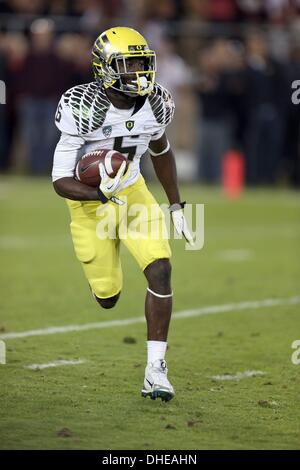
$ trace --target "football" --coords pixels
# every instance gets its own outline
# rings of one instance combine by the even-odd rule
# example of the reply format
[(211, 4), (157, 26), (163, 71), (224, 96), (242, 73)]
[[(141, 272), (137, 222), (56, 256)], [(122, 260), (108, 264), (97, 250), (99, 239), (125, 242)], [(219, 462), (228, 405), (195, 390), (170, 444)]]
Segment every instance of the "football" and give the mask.
[(103, 149), (99, 150), (93, 151), (82, 156), (80, 160), (77, 163), (75, 170), (75, 178), (79, 181), (85, 184), (90, 186), (95, 187), (99, 186), (101, 179), (99, 173), (99, 164), (103, 163), (106, 171), (109, 176), (113, 178), (117, 173), (123, 161), (126, 161), (126, 165), (125, 172), (127, 171), (128, 165), (128, 161), (126, 157), (122, 154), (114, 150)]

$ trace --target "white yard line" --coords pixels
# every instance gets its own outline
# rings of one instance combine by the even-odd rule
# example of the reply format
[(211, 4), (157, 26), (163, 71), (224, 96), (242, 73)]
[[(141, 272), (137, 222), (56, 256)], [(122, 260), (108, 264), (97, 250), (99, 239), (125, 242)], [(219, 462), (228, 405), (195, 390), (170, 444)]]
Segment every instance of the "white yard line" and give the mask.
[(47, 247), (54, 244), (61, 246), (65, 246), (70, 243), (70, 237), (64, 234), (60, 235), (46, 236), (40, 237), (11, 235), (9, 235), (4, 235), (0, 236), (0, 249), (15, 249), (26, 250), (35, 247)]
[(78, 359), (80, 360), (57, 360), (49, 363), (41, 364), (33, 364), (25, 366), (24, 367), (25, 369), (38, 370), (42, 370), (48, 368), (71, 365), (76, 365), (81, 364), (87, 362), (84, 360)]
[[(282, 305), (296, 305), (300, 304), (300, 295), (287, 298), (272, 298), (254, 301), (246, 301), (235, 303), (209, 306), (200, 308), (181, 311), (173, 314), (171, 318), (176, 319), (195, 317), (214, 314), (245, 310), (249, 310), (274, 307)], [(54, 334), (75, 332), (122, 326), (126, 326), (132, 324), (143, 323), (145, 320), (144, 316), (125, 319), (90, 323), (78, 325), (69, 325), (57, 327), (52, 327), (41, 329), (16, 332), (12, 332), (0, 334), (0, 340), (24, 338), (34, 336), (41, 336)]]
[(217, 254), (217, 258), (223, 261), (239, 261), (237, 262), (243, 261), (247, 261), (252, 258), (253, 258), (253, 252), (249, 250), (245, 249), (233, 249), (231, 250), (225, 250), (221, 251)]
[(265, 375), (265, 373), (261, 371), (252, 371), (248, 370), (243, 372), (239, 372), (234, 375), (228, 374), (211, 376), (210, 378), (217, 381), (238, 381), (242, 379), (253, 377), (261, 376)]

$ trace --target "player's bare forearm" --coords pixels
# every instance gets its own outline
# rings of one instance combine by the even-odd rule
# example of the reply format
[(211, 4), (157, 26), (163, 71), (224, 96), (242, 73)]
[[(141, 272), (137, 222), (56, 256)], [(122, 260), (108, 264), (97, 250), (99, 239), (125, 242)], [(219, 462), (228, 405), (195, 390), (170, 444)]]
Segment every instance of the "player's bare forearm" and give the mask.
[(166, 134), (165, 133), (158, 139), (150, 142), (149, 149), (154, 169), (157, 176), (165, 191), (169, 201), (170, 205), (180, 202), (180, 196), (178, 186), (176, 164), (175, 160), (174, 155), (170, 147)]
[(177, 178), (176, 162), (172, 151), (170, 148), (167, 152), (160, 156), (151, 157), (154, 169), (157, 176), (165, 191), (169, 201), (170, 205), (180, 202), (180, 197)]
[(53, 184), (56, 193), (62, 197), (73, 200), (82, 201), (99, 201), (99, 197), (98, 195), (97, 188), (92, 187), (84, 184), (78, 181), (71, 177), (65, 177), (55, 181)]

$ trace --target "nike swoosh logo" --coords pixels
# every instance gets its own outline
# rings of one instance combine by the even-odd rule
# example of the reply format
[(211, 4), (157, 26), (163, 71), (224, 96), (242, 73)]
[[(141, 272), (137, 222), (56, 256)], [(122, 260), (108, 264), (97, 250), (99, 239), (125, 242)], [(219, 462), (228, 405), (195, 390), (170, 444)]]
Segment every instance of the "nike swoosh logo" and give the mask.
[(153, 386), (153, 382), (152, 384), (147, 378), (146, 380), (150, 386), (151, 388)]
[(92, 162), (90, 163), (86, 166), (82, 167), (80, 170), (81, 173), (83, 173), (88, 169), (93, 166), (96, 166), (97, 164), (96, 162)]
[(81, 173), (83, 173), (90, 167), (88, 166), (84, 167), (81, 168)]

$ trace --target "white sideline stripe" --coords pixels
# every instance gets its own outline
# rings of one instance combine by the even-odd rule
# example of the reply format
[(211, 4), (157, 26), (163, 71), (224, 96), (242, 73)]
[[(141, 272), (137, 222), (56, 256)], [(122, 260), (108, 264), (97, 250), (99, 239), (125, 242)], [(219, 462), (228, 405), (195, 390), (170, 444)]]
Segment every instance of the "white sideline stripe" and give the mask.
[(237, 374), (233, 375), (228, 374), (211, 376), (210, 378), (217, 381), (230, 381), (234, 380), (238, 381), (242, 379), (259, 376), (261, 376), (265, 375), (265, 373), (261, 371), (250, 371), (249, 370), (242, 372), (238, 372)]
[(61, 366), (74, 365), (85, 363), (87, 361), (79, 359), (81, 360), (57, 360), (49, 363), (41, 364), (33, 364), (26, 366), (23, 367), (26, 369), (37, 370), (41, 370), (43, 369), (57, 367)]
[[(235, 303), (209, 306), (196, 309), (186, 310), (175, 313), (172, 316), (173, 319), (177, 319), (195, 317), (214, 314), (230, 312), (241, 310), (264, 308), (273, 307), (283, 305), (295, 305), (300, 304), (300, 295), (287, 298), (273, 298), (256, 301), (247, 301)], [(41, 336), (61, 333), (65, 333), (97, 329), (108, 328), (118, 326), (125, 326), (138, 323), (144, 323), (146, 318), (142, 317), (136, 317), (120, 320), (115, 320), (90, 323), (79, 325), (69, 325), (58, 327), (51, 327), (42, 329), (5, 333), (0, 335), (1, 340), (11, 339), (24, 338), (34, 336)]]

